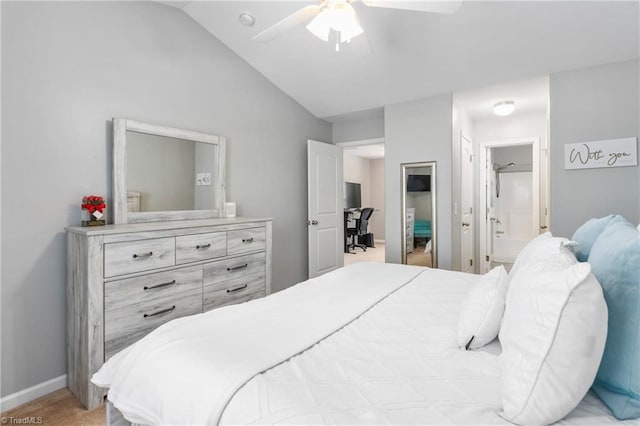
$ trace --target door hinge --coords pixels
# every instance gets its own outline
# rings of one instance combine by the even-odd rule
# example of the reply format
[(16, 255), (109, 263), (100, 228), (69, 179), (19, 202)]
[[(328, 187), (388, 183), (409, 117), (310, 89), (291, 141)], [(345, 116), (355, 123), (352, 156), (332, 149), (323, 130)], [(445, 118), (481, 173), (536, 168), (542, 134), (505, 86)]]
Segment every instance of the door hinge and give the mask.
[(470, 259), (470, 266), (473, 266), (473, 259)]
[(486, 261), (489, 262), (490, 261), (490, 257), (488, 254), (486, 257)]
[(472, 214), (473, 214), (473, 207), (470, 207), (470, 209), (469, 213)]

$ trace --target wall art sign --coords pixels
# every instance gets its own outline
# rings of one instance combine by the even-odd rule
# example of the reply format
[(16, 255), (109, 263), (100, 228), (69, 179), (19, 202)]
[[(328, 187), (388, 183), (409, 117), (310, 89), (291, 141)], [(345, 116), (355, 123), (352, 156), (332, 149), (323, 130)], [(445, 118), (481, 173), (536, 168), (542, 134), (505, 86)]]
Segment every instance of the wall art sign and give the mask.
[(587, 142), (567, 144), (565, 144), (565, 169), (606, 168), (614, 167), (637, 166), (637, 137), (630, 138), (625, 138)]

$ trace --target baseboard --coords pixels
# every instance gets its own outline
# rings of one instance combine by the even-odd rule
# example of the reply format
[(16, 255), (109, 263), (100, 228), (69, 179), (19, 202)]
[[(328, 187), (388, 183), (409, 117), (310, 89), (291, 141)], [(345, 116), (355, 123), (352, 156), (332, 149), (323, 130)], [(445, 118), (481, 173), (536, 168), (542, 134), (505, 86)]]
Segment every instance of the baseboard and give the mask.
[(374, 239), (374, 243), (379, 244), (385, 244), (385, 240), (383, 239)]
[(31, 387), (6, 396), (1, 398), (0, 399), (0, 412), (4, 412), (11, 409), (32, 401), (38, 398), (60, 389), (67, 387), (67, 374), (55, 378)]

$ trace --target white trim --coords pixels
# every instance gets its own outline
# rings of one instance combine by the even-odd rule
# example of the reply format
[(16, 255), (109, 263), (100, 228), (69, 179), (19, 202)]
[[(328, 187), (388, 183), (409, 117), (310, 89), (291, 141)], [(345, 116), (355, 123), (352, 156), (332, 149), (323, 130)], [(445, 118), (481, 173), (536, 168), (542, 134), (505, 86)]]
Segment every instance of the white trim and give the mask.
[(385, 244), (385, 240), (383, 239), (374, 239), (374, 244)]
[(500, 141), (484, 142), (480, 144), (480, 161), (479, 166), (480, 178), (479, 187), (482, 192), (480, 198), (479, 220), (480, 228), (480, 258), (478, 263), (481, 274), (488, 272), (490, 268), (490, 263), (492, 259), (486, 260), (489, 254), (487, 250), (487, 201), (486, 197), (487, 167), (487, 150), (491, 148), (500, 147), (522, 145), (532, 145), (532, 193), (533, 199), (532, 226), (534, 235), (539, 232), (540, 220), (540, 194), (539, 190), (540, 178), (540, 137), (531, 137), (527, 138), (509, 139)]
[(31, 387), (0, 398), (0, 412), (4, 412), (11, 409), (32, 401), (57, 390), (62, 389), (67, 387), (67, 376), (66, 374), (41, 383)]
[(335, 144), (335, 145), (343, 147), (360, 146), (365, 145), (370, 145), (383, 143), (385, 142), (384, 138), (372, 138), (374, 139), (354, 140), (355, 141), (339, 142)]

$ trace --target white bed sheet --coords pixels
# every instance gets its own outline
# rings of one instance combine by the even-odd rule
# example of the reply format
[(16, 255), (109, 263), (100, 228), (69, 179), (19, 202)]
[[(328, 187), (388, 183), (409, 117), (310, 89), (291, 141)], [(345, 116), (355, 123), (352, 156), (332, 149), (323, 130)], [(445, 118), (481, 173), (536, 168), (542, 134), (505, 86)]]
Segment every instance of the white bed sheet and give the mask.
[[(433, 269), (427, 271), (371, 309), (364, 315), (302, 353), (255, 377), (238, 390), (227, 406), (221, 419), (221, 424), (439, 424), (510, 424), (500, 417), (499, 367), (498, 356), (501, 350), (498, 340), (478, 351), (463, 351), (456, 347), (456, 327), (461, 301), (479, 276)], [(589, 393), (577, 408), (558, 425), (597, 425), (620, 424), (598, 398)]]

